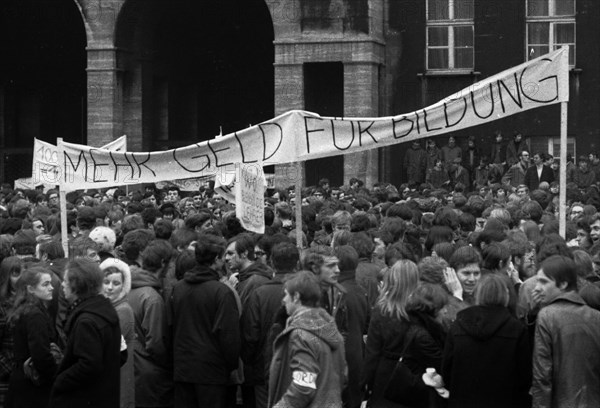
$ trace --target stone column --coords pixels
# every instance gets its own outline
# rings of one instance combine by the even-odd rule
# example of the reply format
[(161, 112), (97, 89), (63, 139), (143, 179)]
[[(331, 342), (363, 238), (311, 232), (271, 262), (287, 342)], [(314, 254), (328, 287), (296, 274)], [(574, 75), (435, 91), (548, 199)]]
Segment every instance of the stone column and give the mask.
[[(275, 63), (275, 117), (290, 110), (299, 110), (304, 109), (304, 85), (303, 68), (302, 64), (279, 64)], [(294, 184), (297, 177), (299, 177), (297, 166), (294, 164), (283, 164), (275, 166), (275, 174), (274, 185), (277, 187), (286, 187)], [(300, 174), (304, 173), (303, 166)]]
[[(358, 63), (346, 62), (344, 66), (344, 116), (349, 117), (375, 117), (379, 116), (378, 108), (379, 104), (379, 64), (372, 62), (362, 62)], [(379, 150), (376, 148), (371, 150), (344, 155), (344, 181), (347, 185), (350, 178), (355, 177), (365, 182), (365, 186), (370, 187), (379, 180)]]
[(90, 146), (100, 146), (114, 140), (123, 135), (123, 100), (121, 78), (121, 74), (117, 67), (117, 48), (115, 48), (115, 29), (118, 15), (125, 0), (76, 0), (83, 17), (87, 36), (87, 53), (88, 57), (87, 70), (87, 141)]
[(110, 142), (123, 135), (122, 86), (120, 82), (120, 73), (117, 68), (116, 57), (117, 51), (114, 47), (98, 48), (88, 48), (88, 68), (87, 101), (88, 105), (87, 116), (88, 144), (96, 147)]

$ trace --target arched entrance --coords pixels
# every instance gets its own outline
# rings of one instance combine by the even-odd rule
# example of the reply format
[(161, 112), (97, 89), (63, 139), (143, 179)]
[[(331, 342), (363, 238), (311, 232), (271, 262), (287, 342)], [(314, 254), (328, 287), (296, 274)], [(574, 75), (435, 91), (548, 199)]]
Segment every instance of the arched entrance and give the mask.
[(124, 129), (134, 149), (156, 150), (185, 145), (213, 138), (221, 131), (225, 134), (271, 118), (274, 113), (273, 26), (268, 8), (263, 0), (182, 0), (174, 2), (169, 0), (128, 0), (122, 8), (117, 25), (116, 46), (119, 51), (117, 64), (123, 73), (123, 107)]
[(34, 0), (5, 0), (0, 3), (0, 53), (2, 60), (0, 67), (0, 161), (0, 178), (4, 181), (11, 181), (16, 178), (31, 176), (31, 152), (34, 137), (53, 143), (60, 137), (67, 141), (85, 144), (86, 124), (86, 36), (81, 14), (73, 0), (38, 1)]

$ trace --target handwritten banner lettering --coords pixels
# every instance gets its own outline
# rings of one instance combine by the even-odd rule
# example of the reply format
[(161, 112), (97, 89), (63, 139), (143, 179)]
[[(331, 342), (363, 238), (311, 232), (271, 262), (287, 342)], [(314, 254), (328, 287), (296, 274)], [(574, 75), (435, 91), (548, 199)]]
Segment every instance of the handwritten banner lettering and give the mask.
[(263, 165), (282, 164), (372, 149), (439, 135), (475, 126), (532, 109), (569, 101), (568, 47), (556, 51), (497, 74), (456, 93), (433, 105), (416, 111), (391, 117), (371, 118), (344, 118), (322, 117), (314, 113), (303, 111), (291, 111), (268, 121), (237, 132), (182, 148), (157, 152), (111, 152), (106, 149), (63, 143), (64, 153), (61, 162), (65, 189), (101, 188), (131, 183), (142, 183), (211, 176), (235, 171), (235, 165), (259, 163)]
[[(62, 174), (58, 158), (59, 155), (57, 146), (51, 144), (34, 138), (34, 144), (31, 181), (27, 183), (38, 184), (55, 185), (59, 183)], [(127, 151), (127, 138), (125, 135), (103, 146), (102, 149), (114, 151)]]

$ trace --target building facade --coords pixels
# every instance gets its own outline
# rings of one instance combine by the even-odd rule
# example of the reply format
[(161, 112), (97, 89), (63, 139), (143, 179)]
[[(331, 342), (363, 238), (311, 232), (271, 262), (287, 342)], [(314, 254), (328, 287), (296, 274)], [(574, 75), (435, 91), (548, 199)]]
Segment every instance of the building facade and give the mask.
[[(0, 176), (4, 182), (29, 175), (33, 137), (54, 143), (57, 137), (98, 147), (126, 133), (129, 151), (163, 150), (202, 141), (255, 124), (292, 109), (305, 109), (329, 116), (375, 117), (399, 114), (422, 108), (475, 82), (567, 43), (570, 47), (569, 150), (576, 155), (600, 149), (599, 78), (600, 49), (597, 24), (600, 14), (600, 2), (593, 0), (54, 0), (4, 0), (0, 5), (0, 47), (3, 57), (0, 72)], [(347, 183), (352, 176), (366, 181), (369, 186), (379, 180), (399, 184), (407, 179), (400, 161), (407, 147), (402, 145), (307, 162), (303, 170), (307, 186), (327, 176), (333, 185)], [(557, 105), (527, 112), (453, 134), (461, 143), (472, 134), (485, 150), (497, 129), (509, 137), (516, 129), (531, 139), (532, 149), (558, 154), (560, 114)], [(277, 184), (289, 185), (296, 176), (294, 166), (276, 166), (273, 170)], [(447, 135), (437, 138), (440, 146), (446, 143)]]

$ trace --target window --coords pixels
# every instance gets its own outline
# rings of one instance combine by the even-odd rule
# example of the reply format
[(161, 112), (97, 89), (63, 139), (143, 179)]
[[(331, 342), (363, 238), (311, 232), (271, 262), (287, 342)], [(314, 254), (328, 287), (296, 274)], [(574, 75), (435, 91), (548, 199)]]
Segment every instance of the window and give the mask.
[(575, 0), (527, 0), (527, 60), (536, 58), (559, 48), (563, 45), (569, 45), (569, 66), (575, 67), (575, 40), (576, 36), (575, 15)]
[[(548, 140), (548, 153), (552, 155), (556, 158), (559, 158), (560, 154), (560, 137), (551, 138), (551, 136)], [(576, 156), (576, 139), (573, 137), (567, 137), (567, 154), (571, 154), (575, 162)]]
[(472, 71), (474, 67), (474, 33), (473, 6), (474, 0), (427, 0), (427, 25), (426, 30), (427, 44), (426, 63), (428, 71)]

